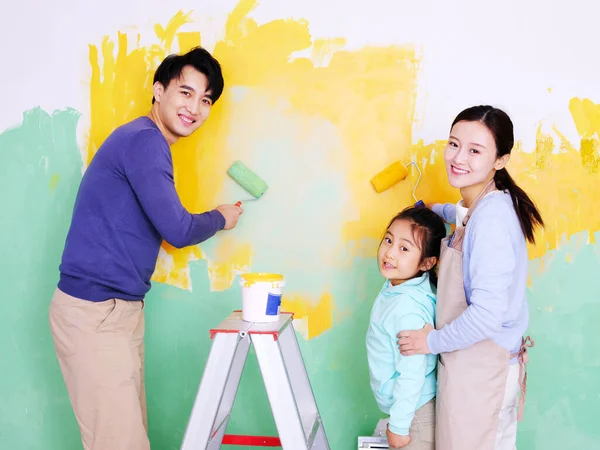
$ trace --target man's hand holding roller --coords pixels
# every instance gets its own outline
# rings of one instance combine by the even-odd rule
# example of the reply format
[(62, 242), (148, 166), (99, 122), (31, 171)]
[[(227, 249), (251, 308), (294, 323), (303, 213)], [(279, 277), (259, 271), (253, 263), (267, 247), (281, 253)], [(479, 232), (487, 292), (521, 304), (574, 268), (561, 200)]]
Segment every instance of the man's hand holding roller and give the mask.
[(225, 219), (225, 225), (224, 230), (229, 230), (234, 228), (237, 224), (239, 217), (243, 212), (243, 210), (241, 207), (234, 205), (229, 204), (225, 205), (221, 205), (215, 208), (217, 210), (222, 214)]

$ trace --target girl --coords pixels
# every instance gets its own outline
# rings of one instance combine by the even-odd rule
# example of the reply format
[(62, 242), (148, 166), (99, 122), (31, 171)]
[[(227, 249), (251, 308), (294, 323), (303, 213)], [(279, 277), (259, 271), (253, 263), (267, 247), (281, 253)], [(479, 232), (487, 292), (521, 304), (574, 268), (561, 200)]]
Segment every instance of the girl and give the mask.
[(381, 410), (391, 416), (385, 429), (391, 450), (399, 448), (433, 450), (434, 446), (436, 377), (435, 370), (437, 358), (433, 355), (402, 356), (396, 346), (396, 334), (398, 330), (415, 330), (434, 323), (436, 298), (434, 293), (436, 276), (433, 271), (439, 257), (441, 241), (446, 236), (446, 229), (442, 219), (429, 209), (412, 207), (406, 209), (392, 219), (378, 250), (378, 262), (379, 270), (386, 280), (373, 305), (366, 340), (371, 386), (376, 400)]
[(525, 365), (527, 361), (527, 347), (534, 343), (522, 337), (528, 326), (528, 306), (526, 298), (527, 258), (526, 239), (533, 244), (535, 228), (544, 224), (541, 215), (531, 199), (512, 179), (506, 169), (514, 142), (512, 122), (506, 113), (491, 106), (475, 106), (462, 111), (453, 122), (444, 156), (450, 184), (461, 191), (462, 199), (457, 205), (432, 205), (433, 210), (448, 222), (457, 224), (455, 234), (442, 243), (439, 276), (436, 331), (428, 324), (421, 330), (399, 332), (399, 345), (403, 355), (430, 354), (439, 355), (436, 440), (438, 450), (462, 449), (469, 450), (516, 449), (517, 397), (521, 386), (520, 415), (525, 393)]

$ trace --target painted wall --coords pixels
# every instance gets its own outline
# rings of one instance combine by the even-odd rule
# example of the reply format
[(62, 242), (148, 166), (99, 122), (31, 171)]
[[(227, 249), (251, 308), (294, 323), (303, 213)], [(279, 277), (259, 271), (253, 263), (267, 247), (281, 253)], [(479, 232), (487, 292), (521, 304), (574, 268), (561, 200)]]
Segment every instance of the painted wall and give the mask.
[[(151, 443), (155, 449), (178, 449), (210, 346), (208, 331), (241, 304), (236, 275), (249, 270), (277, 271), (286, 275), (284, 309), (296, 311), (298, 336), (333, 450), (353, 449), (358, 435), (370, 434), (380, 415), (370, 394), (364, 342), (371, 301), (382, 283), (373, 256), (386, 220), (409, 203), (417, 173), (383, 194), (374, 193), (368, 179), (392, 162), (416, 160), (425, 172), (416, 194), (428, 201), (456, 201), (458, 194), (447, 186), (441, 154), (453, 115), (471, 104), (490, 103), (505, 108), (514, 118), (518, 143), (508, 170), (539, 204), (548, 226), (530, 252), (531, 334), (537, 343), (531, 354), (526, 416), (519, 429), (519, 449), (599, 448), (600, 440), (594, 421), (600, 414), (600, 353), (597, 348), (600, 321), (599, 192), (600, 69), (594, 20), (600, 7), (578, 0), (558, 5), (543, 1), (490, 3), (467, 0), (452, 2), (372, 0), (368, 2), (247, 0), (137, 2), (57, 0), (53, 3), (18, 1), (0, 19), (3, 101), (0, 113), (0, 277), (1, 285), (0, 318), (0, 448), (62, 450), (80, 448), (78, 432), (52, 347), (46, 312), (58, 277), (57, 269), (80, 176), (102, 141), (115, 127), (148, 111), (152, 72), (164, 56), (201, 43), (213, 52), (224, 66), (226, 89), (207, 124), (191, 138), (180, 142), (173, 148), (177, 187), (187, 208), (199, 212), (247, 196), (224, 173), (233, 160), (241, 159), (270, 184), (262, 200), (248, 205), (238, 227), (202, 245), (179, 251), (164, 245), (147, 302), (146, 375)], [(254, 359), (246, 367), (229, 431), (268, 434), (276, 432)]]

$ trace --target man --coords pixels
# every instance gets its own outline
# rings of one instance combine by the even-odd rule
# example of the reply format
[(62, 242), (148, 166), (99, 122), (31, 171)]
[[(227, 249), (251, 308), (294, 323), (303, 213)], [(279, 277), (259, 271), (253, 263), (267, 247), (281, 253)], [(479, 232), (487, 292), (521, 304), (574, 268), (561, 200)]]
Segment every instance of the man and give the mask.
[(162, 240), (178, 248), (201, 243), (221, 230), (234, 228), (243, 209), (233, 205), (223, 205), (202, 214), (191, 214), (183, 207), (175, 189), (170, 146), (182, 137), (189, 136), (201, 126), (208, 117), (211, 107), (222, 94), (224, 83), (219, 63), (204, 49), (196, 48), (185, 54), (168, 56), (157, 69), (154, 78), (152, 107), (150, 113), (116, 129), (97, 151), (81, 181), (60, 267), (60, 280), (50, 305), (50, 325), (60, 366), (80, 429), (85, 450), (146, 450), (150, 448), (147, 430), (143, 367), (144, 329), (143, 300), (148, 291)]

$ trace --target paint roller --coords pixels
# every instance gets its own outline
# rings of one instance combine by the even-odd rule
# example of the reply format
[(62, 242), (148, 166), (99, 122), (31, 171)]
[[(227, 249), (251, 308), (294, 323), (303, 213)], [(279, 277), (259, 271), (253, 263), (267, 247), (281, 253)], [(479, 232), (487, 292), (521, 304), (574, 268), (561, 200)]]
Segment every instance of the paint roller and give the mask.
[[(227, 172), (229, 176), (250, 194), (255, 198), (243, 200), (245, 202), (258, 200), (264, 193), (269, 186), (251, 170), (239, 161), (235, 161), (230, 167)], [(240, 207), (243, 201), (237, 201), (236, 206)]]
[(415, 201), (414, 207), (424, 207), (425, 205), (422, 200), (417, 200), (415, 193), (421, 177), (421, 172), (417, 164), (413, 161), (406, 165), (399, 161), (392, 164), (371, 179), (371, 183), (377, 192), (380, 193), (388, 189), (399, 182), (405, 179), (408, 175), (408, 166), (413, 165), (417, 170), (419, 175), (412, 192), (412, 195)]

